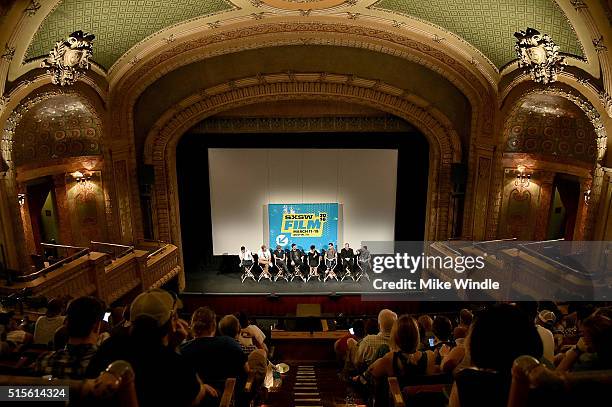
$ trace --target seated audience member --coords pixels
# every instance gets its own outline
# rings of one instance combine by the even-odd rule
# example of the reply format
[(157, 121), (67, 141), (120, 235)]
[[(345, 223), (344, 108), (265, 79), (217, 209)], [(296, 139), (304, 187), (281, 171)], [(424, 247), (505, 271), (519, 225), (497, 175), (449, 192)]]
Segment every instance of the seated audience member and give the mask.
[(242, 384), (248, 373), (247, 357), (236, 340), (227, 336), (216, 336), (216, 315), (209, 307), (200, 307), (192, 315), (190, 328), (194, 339), (186, 342), (181, 346), (181, 353), (195, 368), (200, 378), (215, 387), (218, 391), (222, 391), (226, 378), (237, 378)]
[(97, 349), (98, 334), (104, 311), (102, 303), (94, 297), (80, 297), (70, 302), (66, 312), (66, 324), (67, 342), (64, 348), (56, 351), (44, 354), (35, 362), (34, 369), (37, 375), (51, 375), (55, 378), (70, 379), (78, 379), (85, 378), (86, 370)]
[(27, 326), (28, 322), (26, 318), (20, 322), (15, 319), (13, 313), (8, 313), (8, 318), (1, 318), (3, 319), (1, 335), (2, 335), (2, 340), (6, 342), (6, 349), (10, 353), (19, 352), (33, 341), (33, 335), (27, 331)]
[(378, 322), (379, 332), (375, 335), (367, 335), (360, 343), (355, 356), (355, 364), (364, 370), (374, 362), (380, 347), (385, 346), (390, 347), (390, 336), (394, 323), (397, 318), (397, 314), (388, 309), (383, 309), (378, 316)]
[(552, 364), (554, 360), (554, 354), (555, 344), (553, 335), (551, 331), (538, 323), (538, 310), (539, 306), (537, 301), (519, 301), (515, 305), (526, 314), (530, 321), (534, 323), (543, 345), (543, 356), (545, 360)]
[(240, 262), (240, 267), (241, 267), (243, 271), (248, 271), (246, 270), (250, 269), (253, 264), (253, 256), (251, 252), (244, 247), (246, 246), (241, 246), (239, 254)]
[[(479, 401), (487, 400), (487, 407), (506, 406), (511, 380), (511, 369), (514, 361), (518, 356), (529, 355), (541, 360), (543, 352), (542, 343), (534, 323), (518, 308), (509, 304), (493, 305), (478, 313), (472, 325), (470, 334), (468, 338), (468, 351), (471, 365), (480, 369), (497, 372), (496, 386), (484, 385), (477, 376), (469, 376), (472, 372), (467, 369), (457, 373), (451, 393), (449, 407), (479, 405), (471, 397), (477, 397)], [(461, 379), (464, 393), (463, 395), (456, 384)]]
[(56, 331), (64, 322), (64, 316), (60, 315), (62, 311), (63, 305), (61, 301), (57, 299), (51, 299), (47, 305), (47, 309), (45, 315), (39, 317), (35, 323), (33, 344), (38, 344), (49, 345), (49, 343), (53, 341), (53, 337)]
[(420, 341), (421, 342), (420, 347), (422, 349), (430, 349), (430, 344), (429, 339), (434, 337), (432, 330), (433, 330), (433, 319), (428, 315), (422, 315), (418, 317), (417, 322), (419, 327)]
[(122, 307), (121, 317), (116, 318), (119, 322), (114, 323), (114, 325), (110, 333), (111, 336), (119, 336), (123, 335), (125, 336), (129, 335), (130, 325), (131, 325), (130, 320), (130, 308), (130, 306)]
[(360, 336), (362, 339), (364, 336), (365, 329), (363, 320), (357, 320), (353, 322), (351, 328), (354, 333), (349, 332), (334, 343), (334, 350), (336, 354), (338, 360), (344, 361), (348, 348), (348, 343), (349, 339), (355, 340)]
[(354, 269), (354, 264), (355, 258), (353, 249), (351, 248), (350, 247), (349, 243), (345, 243), (345, 244), (344, 248), (340, 251), (340, 256), (342, 260), (342, 268), (344, 269), (348, 269), (351, 273)]
[(471, 311), (467, 309), (462, 309), (459, 314), (459, 323), (457, 327), (453, 331), (453, 336), (455, 340), (466, 337), (473, 318), (473, 315)]
[(267, 355), (268, 349), (265, 340), (266, 336), (263, 332), (257, 325), (251, 324), (247, 315), (244, 311), (240, 311), (235, 315), (238, 319), (240, 323), (241, 331), (241, 343), (242, 339), (247, 337), (251, 338), (251, 343), (260, 349), (264, 350)]
[(374, 362), (368, 369), (365, 376), (370, 375), (376, 379), (384, 378), (393, 376), (397, 377), (401, 387), (406, 386), (412, 377), (437, 373), (434, 358), (434, 352), (429, 350), (425, 351), (419, 351), (418, 348), (420, 342), (418, 324), (411, 316), (406, 315), (402, 315), (395, 321), (391, 334), (391, 349), (393, 350)]
[(603, 313), (595, 312), (593, 315), (585, 319), (581, 325), (582, 335), (577, 344), (565, 353), (557, 369), (560, 371), (566, 371), (570, 370), (574, 371), (612, 369), (612, 319)]
[(225, 315), (219, 322), (219, 331), (221, 335), (231, 338), (237, 342), (241, 348), (244, 354), (248, 356), (252, 352), (258, 349), (254, 344), (250, 343), (251, 344), (245, 343), (240, 341), (240, 335), (241, 329), (239, 320), (233, 315)]
[(172, 344), (182, 341), (186, 336), (187, 324), (176, 316), (176, 298), (168, 292), (160, 289), (152, 289), (138, 295), (131, 304), (130, 315), (131, 323), (129, 335), (111, 337), (103, 343), (89, 365), (87, 371), (88, 377), (97, 377), (112, 361), (125, 360), (131, 364), (135, 374), (135, 384), (139, 407), (156, 406), (183, 406), (196, 405), (207, 395), (218, 397), (217, 393), (212, 387), (202, 384), (188, 358), (177, 353)]
[(360, 373), (357, 366), (355, 364), (356, 353), (361, 342), (366, 335), (366, 323), (362, 320), (355, 320), (352, 326), (353, 330), (351, 337), (345, 336), (347, 338), (346, 343), (346, 347), (343, 358), (342, 355), (343, 345), (341, 344), (340, 340), (335, 343), (335, 349), (338, 356), (343, 363), (343, 367), (341, 375), (343, 378), (347, 380)]
[(455, 343), (452, 339), (452, 332), (453, 328), (450, 319), (445, 316), (436, 316), (433, 323), (434, 344), (433, 349), (435, 356), (435, 364), (440, 366), (442, 359), (451, 349), (455, 347)]

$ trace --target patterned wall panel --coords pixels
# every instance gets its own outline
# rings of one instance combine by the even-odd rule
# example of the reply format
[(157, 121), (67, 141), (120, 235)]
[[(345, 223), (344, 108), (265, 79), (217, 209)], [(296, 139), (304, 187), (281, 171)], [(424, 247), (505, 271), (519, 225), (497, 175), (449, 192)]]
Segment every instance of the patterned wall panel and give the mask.
[(52, 160), (70, 157), (100, 155), (102, 134), (100, 120), (75, 96), (58, 96), (44, 101), (36, 105), (25, 114), (15, 130), (14, 154), (13, 158), (16, 166), (27, 164), (42, 163)]
[(595, 163), (597, 151), (596, 136), (594, 127), (586, 116), (576, 105), (564, 98), (556, 96), (540, 94), (536, 94), (526, 97), (508, 120), (505, 129), (505, 152), (539, 154), (574, 159), (590, 163)]
[(456, 34), (480, 50), (499, 68), (516, 59), (514, 48), (515, 39), (513, 33), (531, 26), (549, 35), (561, 48), (561, 52), (583, 57), (583, 51), (575, 33), (565, 15), (554, 0), (431, 0), (427, 1), (417, 0), (379, 0), (374, 7), (412, 16), (431, 23)]
[(172, 1), (142, 0), (64, 0), (48, 15), (35, 35), (26, 54), (26, 60), (46, 55), (53, 47), (56, 41), (79, 29), (95, 34), (93, 60), (107, 69), (132, 46), (154, 33), (172, 25), (195, 18), (231, 9), (234, 7), (227, 0), (176, 0)]

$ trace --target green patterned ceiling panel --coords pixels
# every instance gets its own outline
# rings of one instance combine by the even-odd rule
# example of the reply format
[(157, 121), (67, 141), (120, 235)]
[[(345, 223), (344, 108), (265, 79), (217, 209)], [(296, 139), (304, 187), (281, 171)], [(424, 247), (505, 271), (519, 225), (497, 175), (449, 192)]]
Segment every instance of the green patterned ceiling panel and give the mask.
[(63, 0), (46, 18), (35, 35), (26, 54), (26, 60), (47, 55), (57, 41), (77, 30), (83, 30), (95, 34), (93, 60), (107, 69), (131, 47), (148, 36), (169, 26), (183, 21), (232, 9), (232, 4), (225, 0), (175, 0), (171, 2), (154, 0)]
[(514, 32), (531, 27), (551, 36), (563, 53), (571, 54), (583, 58), (583, 51), (576, 35), (567, 18), (554, 0), (380, 0), (373, 6), (376, 8), (408, 15), (436, 25), (459, 36), (477, 48), (499, 68), (516, 59), (514, 48)]

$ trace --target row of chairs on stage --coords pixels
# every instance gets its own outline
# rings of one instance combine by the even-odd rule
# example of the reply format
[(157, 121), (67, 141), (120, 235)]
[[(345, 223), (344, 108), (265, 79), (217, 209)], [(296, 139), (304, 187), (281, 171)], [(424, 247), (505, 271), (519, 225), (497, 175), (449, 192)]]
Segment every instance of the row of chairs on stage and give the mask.
[[(322, 268), (322, 254), (318, 258), (318, 263), (316, 267), (309, 266), (306, 255), (301, 256), (302, 264), (297, 264), (290, 262), (286, 265), (287, 271), (279, 262), (275, 257), (270, 263), (267, 271), (265, 265), (255, 260), (250, 264), (244, 265), (240, 262), (240, 266), (243, 271), (241, 278), (242, 284), (246, 279), (251, 279), (256, 282), (267, 279), (272, 282), (282, 279), (288, 282), (297, 279), (307, 283), (313, 278), (325, 282), (328, 280), (333, 280), (341, 282), (347, 279), (358, 282), (363, 278), (370, 282), (370, 277), (367, 271), (371, 270), (371, 266), (369, 262), (362, 262), (358, 256), (351, 263), (343, 264), (338, 260), (338, 255), (335, 259), (325, 260), (325, 264)], [(256, 265), (260, 271), (257, 276), (254, 273), (253, 269)], [(277, 270), (274, 276), (270, 270), (273, 268)], [(306, 267), (308, 270), (307, 274), (303, 273)]]

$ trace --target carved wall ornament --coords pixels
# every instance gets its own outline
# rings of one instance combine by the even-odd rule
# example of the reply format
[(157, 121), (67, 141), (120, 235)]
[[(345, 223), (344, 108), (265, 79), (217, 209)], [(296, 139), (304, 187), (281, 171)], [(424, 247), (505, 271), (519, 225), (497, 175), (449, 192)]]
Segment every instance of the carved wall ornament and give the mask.
[(94, 35), (79, 30), (74, 32), (67, 38), (57, 42), (47, 58), (44, 59), (41, 65), (44, 68), (48, 68), (46, 71), (52, 75), (52, 83), (61, 86), (68, 86), (74, 84), (78, 78), (84, 76), (85, 72), (91, 65), (89, 60), (92, 56)]
[(518, 62), (519, 68), (525, 68), (535, 82), (546, 84), (551, 83), (556, 81), (558, 72), (562, 71), (566, 65), (565, 58), (559, 55), (559, 48), (547, 34), (541, 34), (538, 30), (528, 27), (526, 31), (515, 32), (514, 36), (517, 38), (515, 49), (519, 60)]

